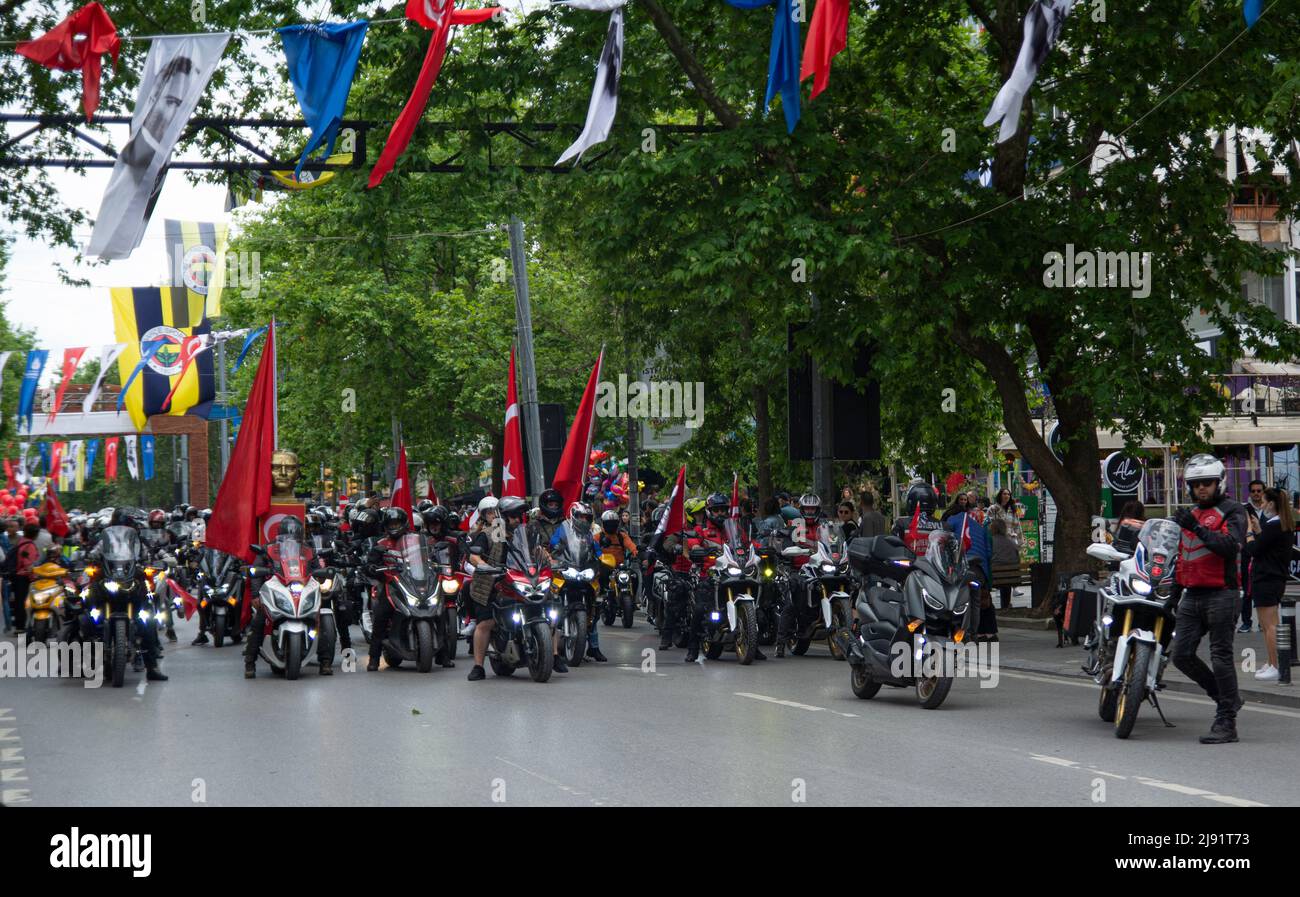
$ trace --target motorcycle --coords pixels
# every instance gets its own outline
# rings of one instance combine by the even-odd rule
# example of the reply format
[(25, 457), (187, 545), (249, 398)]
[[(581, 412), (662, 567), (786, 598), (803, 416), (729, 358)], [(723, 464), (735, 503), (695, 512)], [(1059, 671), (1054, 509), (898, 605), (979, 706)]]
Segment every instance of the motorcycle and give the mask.
[(479, 570), (498, 576), (491, 596), (494, 624), (487, 648), (488, 659), (495, 676), (507, 677), (526, 664), (533, 681), (541, 683), (549, 680), (553, 669), (553, 638), (560, 611), (552, 581), (552, 572), (530, 548), (525, 526), (518, 526), (507, 542), (505, 568), (485, 566)]
[(1179, 525), (1168, 519), (1147, 520), (1140, 531), (1132, 556), (1102, 542), (1088, 546), (1087, 555), (1119, 567), (1097, 590), (1099, 607), (1093, 630), (1084, 643), (1089, 657), (1085, 669), (1101, 687), (1097, 709), (1101, 720), (1115, 724), (1115, 736), (1122, 739), (1130, 737), (1143, 701), (1149, 700), (1168, 727), (1156, 695), (1170, 657), (1169, 650), (1175, 626), (1175, 609), (1172, 600), (1175, 569), (1181, 533)]
[(65, 581), (68, 571), (59, 561), (52, 557), (33, 568), (34, 578), (27, 595), (26, 608), (29, 621), (25, 635), (25, 645), (35, 642), (48, 644), (51, 635), (56, 632), (55, 614), (58, 604), (68, 590)]
[(579, 667), (586, 653), (589, 627), (595, 625), (595, 608), (596, 550), (590, 536), (583, 538), (578, 536), (571, 526), (565, 525), (566, 538), (561, 544), (557, 564), (562, 565), (554, 580), (558, 593), (560, 617), (556, 625), (561, 634), (561, 649), (569, 667)]
[(850, 665), (850, 686), (858, 699), (871, 699), (883, 685), (914, 688), (923, 709), (935, 709), (944, 702), (954, 681), (947, 666), (932, 666), (934, 652), (945, 651), (948, 644), (962, 645), (974, 610), (968, 566), (959, 541), (950, 531), (931, 532), (924, 557), (917, 559), (901, 540), (890, 535), (855, 539), (850, 547), (850, 562), (862, 577), (856, 605), (858, 620), (850, 637), (844, 639), (846, 656)]
[(844, 660), (844, 654), (837, 635), (846, 632), (852, 623), (853, 600), (850, 593), (852, 587), (843, 528), (839, 521), (827, 521), (819, 526), (807, 561), (794, 572), (800, 588), (791, 588), (796, 613), (795, 631), (787, 646), (793, 655), (804, 655), (813, 640), (825, 639), (835, 660)]
[(711, 564), (710, 578), (713, 584), (711, 606), (706, 606), (703, 621), (704, 630), (700, 650), (708, 660), (717, 660), (727, 648), (734, 649), (740, 665), (751, 665), (755, 658), (758, 645), (758, 628), (756, 598), (759, 586), (757, 577), (758, 559), (750, 543), (742, 537), (735, 520), (728, 518), (725, 528), (727, 542), (716, 549), (701, 547), (691, 548), (689, 556), (693, 564)]
[(600, 613), (606, 627), (612, 627), (617, 619), (621, 619), (623, 629), (632, 628), (636, 608), (635, 595), (635, 587), (632, 575), (633, 560), (627, 555), (621, 563), (616, 563), (613, 554), (605, 553), (601, 557), (602, 564), (610, 568), (608, 575), (608, 585), (601, 597)]
[(87, 565), (86, 572), (90, 581), (87, 598), (90, 605), (89, 616), (96, 638), (102, 640), (113, 687), (123, 687), (127, 662), (132, 662), (134, 667), (141, 667), (141, 640), (147, 638), (156, 639), (156, 628), (165, 624), (163, 616), (155, 612), (153, 597), (146, 585), (141, 564), (142, 547), (138, 531), (132, 526), (109, 526), (103, 530), (100, 541), (101, 565)]
[(241, 595), (240, 565), (237, 558), (212, 548), (202, 548), (197, 570), (193, 575), (193, 593), (213, 639), (214, 648), (222, 648), (228, 636), (232, 643), (238, 643), (240, 636), (237, 620)]
[(756, 605), (760, 646), (769, 646), (776, 642), (781, 611), (790, 594), (790, 589), (787, 566), (782, 561), (780, 551), (772, 537), (765, 537), (757, 549), (760, 586)]
[(383, 655), (389, 666), (398, 667), (404, 661), (414, 661), (418, 672), (430, 672), (436, 655), (443, 653), (450, 639), (456, 636), (456, 630), (448, 631), (442, 603), (445, 579), (441, 575), (442, 566), (433, 560), (427, 540), (423, 536), (409, 533), (401, 537), (400, 546), (384, 550), (383, 566), (375, 569), (384, 579), (375, 600), (388, 602), (393, 612), (389, 633), (382, 646)]
[(314, 647), (326, 656), (332, 656), (336, 638), (333, 610), (325, 601), (325, 595), (332, 589), (334, 572), (331, 568), (312, 569), (315, 553), (296, 539), (282, 536), (268, 546), (251, 545), (250, 549), (261, 558), (262, 563), (248, 567), (249, 580), (263, 580), (258, 593), (265, 612), (267, 638), (263, 641), (260, 654), (276, 673), (281, 673), (289, 680), (298, 680), (304, 663), (310, 663)]

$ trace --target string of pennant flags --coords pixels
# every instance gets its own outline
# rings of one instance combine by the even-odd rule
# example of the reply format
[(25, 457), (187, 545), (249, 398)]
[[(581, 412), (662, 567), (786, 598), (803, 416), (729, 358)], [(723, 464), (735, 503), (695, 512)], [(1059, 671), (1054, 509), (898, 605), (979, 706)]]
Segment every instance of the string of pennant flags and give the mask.
[[(119, 478), (121, 460), (125, 460), (126, 469), (132, 480), (151, 480), (155, 477), (156, 437), (150, 434), (58, 441), (22, 442), (17, 445), (17, 458), (8, 457), (16, 448), (11, 442), (3, 460), (5, 488), (0, 495), (0, 505), (17, 504), (6, 500), (35, 485), (41, 476), (61, 492), (84, 490), (93, 480), (101, 442), (104, 446), (103, 456), (103, 477), (105, 482), (114, 482)], [(4, 508), (6, 515), (12, 514), (13, 508)]]

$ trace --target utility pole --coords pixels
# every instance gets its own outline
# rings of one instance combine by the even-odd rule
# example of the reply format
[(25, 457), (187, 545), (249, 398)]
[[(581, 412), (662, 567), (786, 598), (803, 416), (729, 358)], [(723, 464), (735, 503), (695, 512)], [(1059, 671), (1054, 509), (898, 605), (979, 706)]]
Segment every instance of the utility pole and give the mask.
[[(626, 419), (627, 427), (626, 435), (628, 456), (627, 474), (628, 480), (630, 522), (629, 527), (630, 535), (635, 542), (640, 536), (640, 527), (639, 518), (640, 512), (638, 456), (638, 441), (640, 421), (629, 414)], [(632, 355), (627, 342), (627, 334), (631, 332), (628, 326), (628, 308), (625, 300), (623, 312), (625, 361), (627, 379), (629, 383), (634, 382), (632, 366)]]
[(512, 214), (509, 224), (509, 239), (516, 307), (516, 322), (518, 349), (518, 373), (522, 395), (521, 400), (522, 429), (528, 455), (532, 461), (528, 475), (528, 493), (537, 497), (545, 488), (545, 468), (542, 451), (535, 362), (533, 352), (533, 337), (523, 227), (523, 222)]
[[(822, 375), (815, 354), (810, 353), (811, 366), (813, 469), (814, 491), (823, 500), (823, 507), (828, 507), (827, 503), (835, 501), (832, 471), (832, 416), (830, 383)], [(816, 294), (811, 293), (814, 323), (819, 309), (819, 303)]]
[(229, 396), (227, 389), (226, 340), (221, 340), (218, 344), (218, 403), (222, 410), (222, 416), (219, 423), (220, 435), (221, 479), (223, 479), (228, 468), (230, 455), (229, 434)]

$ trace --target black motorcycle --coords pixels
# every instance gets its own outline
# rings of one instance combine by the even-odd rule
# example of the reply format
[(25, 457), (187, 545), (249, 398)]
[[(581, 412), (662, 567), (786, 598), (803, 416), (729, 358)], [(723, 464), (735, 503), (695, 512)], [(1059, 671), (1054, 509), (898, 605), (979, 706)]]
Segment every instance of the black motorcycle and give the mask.
[(634, 559), (625, 555), (623, 562), (615, 564), (612, 555), (607, 553), (602, 555), (602, 563), (609, 567), (608, 584), (601, 597), (600, 613), (606, 627), (612, 627), (616, 620), (621, 619), (623, 628), (632, 628), (636, 607), (635, 595), (636, 588), (633, 578)]
[(697, 547), (690, 550), (690, 560), (705, 567), (712, 588), (704, 590), (712, 599), (694, 598), (707, 601), (702, 617), (703, 629), (701, 651), (708, 660), (718, 659), (727, 648), (734, 649), (740, 665), (749, 665), (755, 660), (759, 641), (756, 601), (759, 584), (757, 577), (758, 559), (751, 545), (742, 537), (734, 520), (728, 519), (726, 523), (726, 544), (713, 547)]
[(90, 620), (96, 637), (103, 642), (112, 685), (119, 688), (123, 685), (127, 663), (141, 667), (141, 640), (147, 638), (156, 639), (156, 629), (162, 622), (161, 616), (156, 614), (153, 598), (146, 586), (141, 561), (142, 547), (137, 529), (129, 526), (111, 526), (104, 529), (99, 543), (101, 565), (86, 567), (91, 577), (87, 599)]
[(214, 647), (222, 648), (227, 638), (237, 644), (241, 637), (238, 623), (243, 580), (240, 561), (232, 556), (212, 548), (204, 547), (200, 552), (196, 571), (192, 575), (192, 595), (198, 603), (202, 624), (212, 636)]
[(555, 627), (561, 632), (561, 650), (568, 666), (577, 668), (586, 654), (589, 628), (596, 622), (596, 581), (598, 560), (594, 544), (590, 536), (584, 538), (577, 535), (570, 526), (565, 525), (566, 538), (560, 542), (555, 563), (556, 571), (562, 581), (558, 595), (561, 616)]
[(833, 657), (838, 660), (845, 659), (837, 635), (846, 632), (851, 624), (853, 603), (849, 562), (842, 525), (837, 520), (820, 523), (816, 533), (809, 533), (814, 539), (806, 561), (795, 573), (791, 591), (796, 617), (795, 630), (788, 647), (794, 655), (804, 655), (813, 640), (825, 639)]

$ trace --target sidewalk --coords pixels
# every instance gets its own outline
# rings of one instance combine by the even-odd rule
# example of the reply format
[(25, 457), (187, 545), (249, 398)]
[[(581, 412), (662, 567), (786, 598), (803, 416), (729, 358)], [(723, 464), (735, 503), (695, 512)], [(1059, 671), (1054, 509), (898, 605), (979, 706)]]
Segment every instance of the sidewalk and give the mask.
[[(1058, 649), (1056, 631), (1050, 620), (1045, 621), (1008, 618), (999, 615), (999, 664), (1006, 669), (1087, 679), (1081, 668), (1084, 658), (1082, 642), (1076, 648), (1066, 638), (1064, 647)], [(1253, 630), (1248, 634), (1234, 632), (1234, 651), (1238, 665), (1238, 684), (1242, 697), (1248, 702), (1300, 708), (1300, 667), (1292, 667), (1292, 676), (1295, 684), (1290, 686), (1255, 681), (1253, 672), (1247, 673), (1241, 670), (1242, 650), (1254, 649), (1257, 666), (1263, 666), (1267, 657), (1261, 632)], [(1164, 681), (1168, 690), (1204, 696), (1204, 691), (1171, 665), (1166, 670)], [(1012, 607), (1029, 607), (1028, 589), (1020, 589), (1012, 600)], [(1203, 660), (1209, 664), (1209, 642), (1207, 638), (1202, 641), (1199, 652)]]

